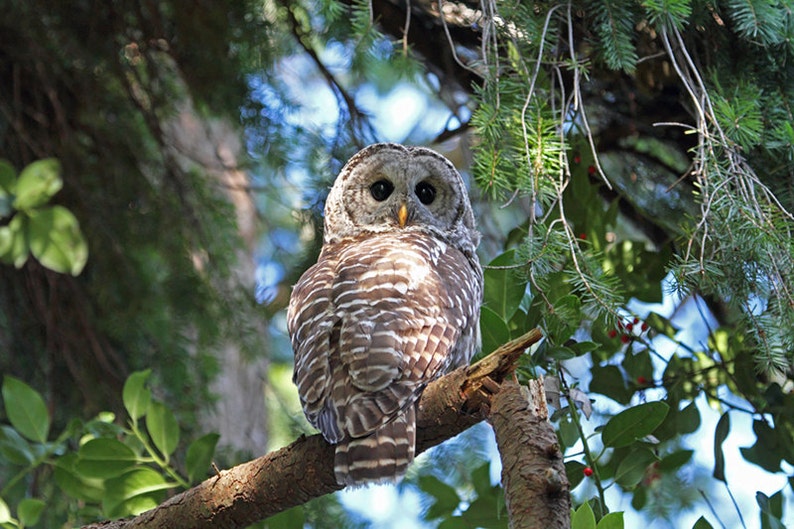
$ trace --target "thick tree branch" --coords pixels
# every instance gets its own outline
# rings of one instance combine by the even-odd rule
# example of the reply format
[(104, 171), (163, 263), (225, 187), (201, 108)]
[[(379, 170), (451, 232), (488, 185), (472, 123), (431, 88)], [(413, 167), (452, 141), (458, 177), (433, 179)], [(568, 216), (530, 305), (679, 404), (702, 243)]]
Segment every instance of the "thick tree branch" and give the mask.
[(548, 420), (548, 412), (542, 380), (532, 380), (528, 389), (513, 382), (506, 382), (492, 400), (489, 420), (494, 428), (497, 444), (502, 461), (502, 481), (511, 528), (541, 527), (547, 529), (564, 529), (570, 526), (570, 503), (569, 486), (556, 434)]
[[(241, 528), (315, 498), (342, 489), (335, 481), (333, 469), (334, 449), (319, 434), (308, 437), (303, 436), (288, 446), (222, 472), (195, 487), (169, 499), (161, 505), (134, 518), (88, 525), (85, 529), (130, 529), (135, 528), (206, 529)], [(541, 339), (542, 333), (536, 329), (502, 347), (472, 366), (459, 369), (428, 385), (420, 400), (417, 421), (417, 454), (456, 435), (484, 419), (488, 409), (487, 404), (492, 393), (499, 390), (499, 385), (515, 368), (516, 361), (527, 348)]]

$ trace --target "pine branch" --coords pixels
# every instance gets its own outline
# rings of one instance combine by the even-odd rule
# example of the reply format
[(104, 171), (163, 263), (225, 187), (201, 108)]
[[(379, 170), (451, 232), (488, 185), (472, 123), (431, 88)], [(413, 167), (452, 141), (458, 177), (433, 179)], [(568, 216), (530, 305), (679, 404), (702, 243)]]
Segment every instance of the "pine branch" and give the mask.
[[(83, 529), (127, 529), (138, 528), (201, 529), (235, 529), (244, 527), (320, 496), (342, 490), (335, 480), (333, 467), (334, 449), (319, 434), (308, 437), (303, 436), (290, 445), (253, 460), (220, 472), (197, 486), (171, 498), (156, 508), (131, 519), (107, 521), (89, 525)], [(527, 348), (541, 339), (541, 332), (536, 329), (504, 345), (474, 365), (460, 368), (428, 385), (419, 402), (417, 421), (417, 454), (445, 441), (484, 419), (489, 409), (492, 395), (500, 390), (499, 384), (515, 369), (517, 360)]]

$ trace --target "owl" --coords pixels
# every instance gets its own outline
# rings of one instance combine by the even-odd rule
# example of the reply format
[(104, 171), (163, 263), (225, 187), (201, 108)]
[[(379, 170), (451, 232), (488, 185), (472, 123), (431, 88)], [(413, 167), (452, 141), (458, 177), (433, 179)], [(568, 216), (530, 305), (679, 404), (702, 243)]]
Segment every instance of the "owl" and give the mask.
[(457, 367), (468, 364), (480, 343), (479, 316), (483, 290), (483, 271), (475, 251), (480, 238), (462, 177), (445, 157), (429, 149), (382, 142), (361, 150), (344, 165), (330, 192), (325, 206), (323, 246), (317, 262), (302, 275), (292, 292), (288, 312), (288, 327), (295, 356), (294, 379), (306, 417), (335, 448), (334, 472), (340, 486), (399, 481), (414, 458), (417, 402), (426, 384)]

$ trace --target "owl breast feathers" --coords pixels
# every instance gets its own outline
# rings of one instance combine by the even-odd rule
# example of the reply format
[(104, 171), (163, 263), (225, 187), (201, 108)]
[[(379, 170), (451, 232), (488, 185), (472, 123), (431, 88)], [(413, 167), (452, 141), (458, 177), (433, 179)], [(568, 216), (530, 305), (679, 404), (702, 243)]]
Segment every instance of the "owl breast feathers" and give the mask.
[(326, 203), (324, 244), (317, 263), (305, 272), (293, 290), (288, 311), (288, 326), (295, 354), (294, 378), (307, 419), (335, 446), (335, 476), (340, 485), (349, 485), (398, 480), (414, 457), (416, 404), (426, 384), (452, 369), (467, 364), (479, 346), (479, 313), (482, 296), (482, 272), (474, 250), (479, 238), (474, 226), (474, 218), (461, 178), (449, 161), (431, 150), (376, 143), (354, 156), (340, 173)]

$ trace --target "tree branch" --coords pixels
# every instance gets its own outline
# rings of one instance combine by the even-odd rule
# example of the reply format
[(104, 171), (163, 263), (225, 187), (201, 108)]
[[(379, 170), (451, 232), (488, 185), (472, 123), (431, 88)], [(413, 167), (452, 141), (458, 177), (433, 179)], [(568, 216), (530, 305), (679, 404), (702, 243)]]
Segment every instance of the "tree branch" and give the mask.
[[(290, 445), (253, 460), (223, 471), (193, 488), (171, 498), (156, 508), (131, 519), (109, 521), (88, 525), (84, 529), (122, 529), (142, 528), (197, 529), (201, 528), (232, 529), (241, 528), (317, 497), (340, 490), (341, 486), (336, 483), (333, 470), (334, 448), (319, 435), (303, 436)], [(499, 390), (499, 385), (514, 369), (517, 361), (527, 348), (541, 339), (542, 333), (536, 329), (501, 347), (474, 365), (461, 368), (429, 384), (420, 399), (417, 420), (417, 454), (456, 435), (484, 419), (488, 409), (491, 395)]]
[(502, 461), (502, 484), (504, 488), (510, 528), (539, 527), (551, 529), (564, 529), (570, 526), (570, 505), (569, 484), (556, 435), (548, 419), (548, 412), (542, 380), (531, 380), (528, 389), (513, 382), (505, 383), (492, 400), (489, 420), (494, 428), (497, 444)]

